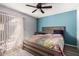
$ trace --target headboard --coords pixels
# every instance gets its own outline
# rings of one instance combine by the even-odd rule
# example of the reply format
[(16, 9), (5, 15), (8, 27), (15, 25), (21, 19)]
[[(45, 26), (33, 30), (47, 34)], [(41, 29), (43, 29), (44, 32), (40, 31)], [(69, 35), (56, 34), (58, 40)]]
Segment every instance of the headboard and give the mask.
[(60, 34), (62, 34), (64, 37), (64, 33), (65, 27), (63, 26), (56, 26), (52, 27), (42, 27), (42, 32), (47, 33)]

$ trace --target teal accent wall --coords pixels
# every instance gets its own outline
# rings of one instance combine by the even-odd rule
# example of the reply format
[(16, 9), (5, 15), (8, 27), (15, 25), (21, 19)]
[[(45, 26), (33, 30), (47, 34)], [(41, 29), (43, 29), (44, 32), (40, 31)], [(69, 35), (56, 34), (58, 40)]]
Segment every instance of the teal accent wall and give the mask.
[(39, 32), (42, 31), (42, 27), (44, 27), (51, 26), (49, 27), (58, 26), (65, 26), (66, 27), (65, 32), (65, 39), (64, 40), (66, 44), (75, 45), (77, 45), (77, 38), (76, 40), (77, 34), (76, 24), (77, 26), (76, 21), (77, 16), (76, 18), (77, 15), (76, 14), (76, 10), (72, 10), (74, 11), (70, 11), (62, 13), (49, 16), (40, 18), (38, 20), (38, 30)]

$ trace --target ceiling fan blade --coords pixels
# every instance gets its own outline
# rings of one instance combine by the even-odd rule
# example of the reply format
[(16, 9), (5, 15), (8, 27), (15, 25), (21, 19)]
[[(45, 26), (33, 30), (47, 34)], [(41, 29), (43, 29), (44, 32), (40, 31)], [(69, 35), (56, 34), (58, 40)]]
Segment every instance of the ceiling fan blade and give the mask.
[(52, 8), (52, 6), (43, 6), (45, 7), (40, 7), (43, 8)]
[(43, 13), (46, 13), (41, 9), (39, 10)]
[(25, 5), (27, 6), (36, 8), (36, 6), (29, 5)]
[(33, 13), (38, 10), (36, 9), (31, 13)]

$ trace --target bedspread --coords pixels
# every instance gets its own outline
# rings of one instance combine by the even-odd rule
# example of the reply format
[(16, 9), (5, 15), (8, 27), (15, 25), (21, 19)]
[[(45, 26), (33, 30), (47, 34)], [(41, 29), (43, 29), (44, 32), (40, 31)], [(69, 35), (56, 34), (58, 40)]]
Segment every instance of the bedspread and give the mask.
[(51, 49), (51, 50), (60, 51), (62, 55), (64, 55), (63, 51), (64, 45), (64, 39), (62, 35), (60, 34), (47, 34), (43, 35), (33, 35), (31, 39), (28, 41), (30, 41), (39, 45), (43, 46), (43, 47)]

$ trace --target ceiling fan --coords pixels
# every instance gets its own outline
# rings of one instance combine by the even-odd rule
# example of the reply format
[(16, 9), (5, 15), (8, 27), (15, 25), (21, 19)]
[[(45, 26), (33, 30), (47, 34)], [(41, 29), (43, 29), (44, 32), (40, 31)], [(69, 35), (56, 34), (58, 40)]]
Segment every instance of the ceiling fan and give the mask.
[(44, 9), (48, 9), (53, 7), (51, 6), (41, 6), (45, 3), (39, 3), (35, 6), (29, 5), (25, 5), (30, 7), (37, 8), (33, 11), (31, 12), (33, 13), (39, 9), (42, 13), (46, 13), (42, 10)]

